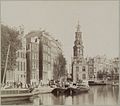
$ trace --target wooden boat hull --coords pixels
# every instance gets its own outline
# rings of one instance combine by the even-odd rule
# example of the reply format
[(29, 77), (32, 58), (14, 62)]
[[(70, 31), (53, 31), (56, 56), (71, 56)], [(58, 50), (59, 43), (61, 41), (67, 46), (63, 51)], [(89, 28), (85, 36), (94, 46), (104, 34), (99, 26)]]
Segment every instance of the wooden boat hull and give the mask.
[(77, 93), (84, 93), (89, 91), (90, 89), (89, 88), (83, 89), (81, 87), (78, 91), (80, 92)]
[(31, 96), (32, 98), (33, 94), (31, 93), (27, 93), (29, 94), (23, 94), (9, 95), (2, 95), (1, 98), (1, 102), (5, 102), (16, 101), (29, 100)]
[(68, 95), (76, 94), (78, 91), (76, 88), (73, 88), (71, 87), (65, 90), (65, 94)]
[(65, 92), (66, 95), (72, 95), (76, 94), (85, 93), (89, 91), (89, 88), (68, 88)]
[(66, 89), (67, 88), (56, 88), (52, 90), (52, 93), (55, 94), (64, 94), (64, 93)]
[(112, 84), (112, 86), (118, 86), (119, 88), (119, 84)]
[(108, 85), (105, 83), (95, 83), (93, 84), (89, 84), (89, 86), (93, 86), (104, 85)]
[(42, 94), (40, 93), (51, 93), (54, 88), (50, 88), (46, 89), (38, 89), (41, 91), (38, 93)]
[(88, 82), (89, 84), (89, 86), (93, 86), (100, 85), (106, 85), (108, 84), (104, 82), (100, 82), (90, 81)]

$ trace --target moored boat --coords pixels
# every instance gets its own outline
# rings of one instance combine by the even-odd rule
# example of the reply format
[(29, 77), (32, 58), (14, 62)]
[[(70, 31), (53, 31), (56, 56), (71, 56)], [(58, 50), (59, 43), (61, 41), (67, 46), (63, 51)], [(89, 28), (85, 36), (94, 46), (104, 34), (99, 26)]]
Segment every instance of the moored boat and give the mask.
[(119, 83), (117, 83), (113, 82), (112, 85), (113, 86), (119, 86)]
[(77, 88), (73, 87), (69, 87), (63, 92), (67, 95), (70, 95), (78, 93), (77, 92)]
[(38, 88), (34, 88), (33, 92), (40, 93), (38, 94), (45, 93), (51, 93), (54, 88), (52, 88), (49, 86), (39, 86)]
[(78, 93), (84, 93), (89, 91), (91, 89), (89, 88), (91, 87), (82, 85), (77, 87)]
[(68, 88), (63, 92), (67, 95), (71, 95), (77, 93), (77, 88), (76, 84), (72, 83), (68, 86), (70, 87), (66, 87)]
[(88, 82), (90, 86), (101, 85), (106, 85), (108, 84), (104, 81), (90, 81)]
[(1, 89), (1, 93), (0, 98), (1, 96), (1, 102), (12, 101), (18, 101), (16, 100), (20, 101), (22, 100), (26, 100), (31, 99), (29, 98), (33, 96), (33, 95), (32, 91), (31, 93), (29, 89), (15, 88), (11, 88), (9, 89)]
[(52, 90), (53, 95), (54, 94), (64, 94), (64, 93), (67, 88), (63, 87), (58, 87)]
[(88, 82), (84, 82), (80, 83), (74, 84), (69, 87), (65, 90), (65, 94), (68, 95), (78, 94), (87, 92), (91, 89), (90, 88), (88, 84)]

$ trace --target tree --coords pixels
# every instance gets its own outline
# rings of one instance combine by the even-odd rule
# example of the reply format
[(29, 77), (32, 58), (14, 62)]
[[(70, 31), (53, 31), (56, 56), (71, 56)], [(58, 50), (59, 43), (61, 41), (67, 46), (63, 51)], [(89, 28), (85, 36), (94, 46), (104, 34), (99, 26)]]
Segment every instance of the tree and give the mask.
[(65, 76), (66, 72), (66, 60), (63, 55), (64, 54), (59, 54), (58, 57), (57, 57), (55, 62), (54, 63), (54, 64), (53, 68), (54, 66), (53, 71), (53, 76), (55, 80), (59, 79), (64, 76)]
[(1, 82), (2, 80), (5, 67), (6, 57), (7, 55), (8, 45), (10, 45), (10, 50), (8, 58), (8, 64), (7, 62), (8, 66), (7, 64), (7, 70), (13, 70), (16, 63), (16, 52), (19, 48), (20, 50), (21, 44), (21, 42), (18, 37), (19, 33), (19, 32), (14, 29), (11, 28), (2, 24), (1, 27)]

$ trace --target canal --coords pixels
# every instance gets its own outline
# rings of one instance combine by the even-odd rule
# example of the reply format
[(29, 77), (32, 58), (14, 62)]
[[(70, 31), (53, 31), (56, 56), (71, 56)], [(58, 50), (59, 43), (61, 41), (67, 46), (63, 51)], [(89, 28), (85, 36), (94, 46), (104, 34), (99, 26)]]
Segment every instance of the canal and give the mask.
[(29, 101), (16, 102), (12, 103), (13, 102), (9, 103), (5, 103), (7, 104), (11, 104), (12, 105), (16, 104), (16, 105), (20, 104), (23, 105), (21, 104), (28, 105), (77, 105), (81, 104), (86, 105), (93, 105), (91, 104), (98, 105), (117, 105), (118, 103), (119, 92), (119, 88), (118, 86), (114, 86), (108, 85), (106, 86), (91, 86), (91, 88), (89, 92), (87, 93), (83, 93), (78, 95), (68, 96), (62, 95), (58, 95), (56, 96), (50, 93), (51, 94), (41, 94), (37, 97), (34, 98)]

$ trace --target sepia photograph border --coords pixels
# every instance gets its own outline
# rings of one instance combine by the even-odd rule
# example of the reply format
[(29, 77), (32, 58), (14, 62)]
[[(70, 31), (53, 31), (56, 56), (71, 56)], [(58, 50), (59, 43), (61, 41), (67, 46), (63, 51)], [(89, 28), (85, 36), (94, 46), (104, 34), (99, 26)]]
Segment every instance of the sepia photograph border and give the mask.
[[(10, 1), (14, 1), (17, 2), (17, 1), (27, 1), (27, 2), (30, 2), (30, 1), (44, 1), (45, 2), (45, 1), (68, 1), (69, 3), (70, 1), (74, 1), (75, 2), (75, 1), (107, 1), (110, 2), (110, 1), (119, 1), (119, 59), (120, 59), (120, 0), (0, 0), (0, 2), (4, 1), (5, 2), (9, 1), (10, 2)], [(0, 88), (1, 88), (1, 28), (0, 28)], [(119, 102), (118, 105), (114, 105), (114, 106), (117, 106), (120, 105), (120, 86), (119, 86), (119, 97), (118, 98), (119, 100), (118, 99)], [(84, 105), (84, 106), (105, 106), (105, 105), (100, 105), (98, 104), (98, 105)], [(120, 77), (120, 62), (119, 62), (119, 77)], [(1, 97), (0, 97), (0, 105), (2, 105), (2, 106), (8, 106), (8, 105), (3, 105), (1, 104)], [(1, 12), (0, 12), (0, 22), (1, 22)], [(120, 85), (120, 78), (119, 78), (119, 85)], [(113, 106), (113, 105), (107, 105), (107, 106)], [(1, 7), (1, 3), (0, 3), (0, 7)], [(26, 106), (26, 105), (22, 105), (22, 106)], [(0, 92), (0, 95), (1, 95), (1, 92)], [(33, 105), (30, 105), (30, 106), (33, 106)], [(65, 106), (68, 106), (68, 105), (65, 105)], [(74, 105), (74, 106), (77, 106), (77, 105)], [(0, 8), (0, 10), (2, 9)], [(78, 105), (78, 106), (80, 106)], [(1, 26), (0, 26), (1, 27)], [(66, 41), (67, 41), (67, 40)], [(12, 105), (11, 106), (12, 106)], [(15, 106), (15, 105), (14, 105)], [(16, 106), (17, 106), (17, 105)], [(21, 106), (21, 105), (20, 106)], [(43, 105), (44, 106), (44, 105)]]

